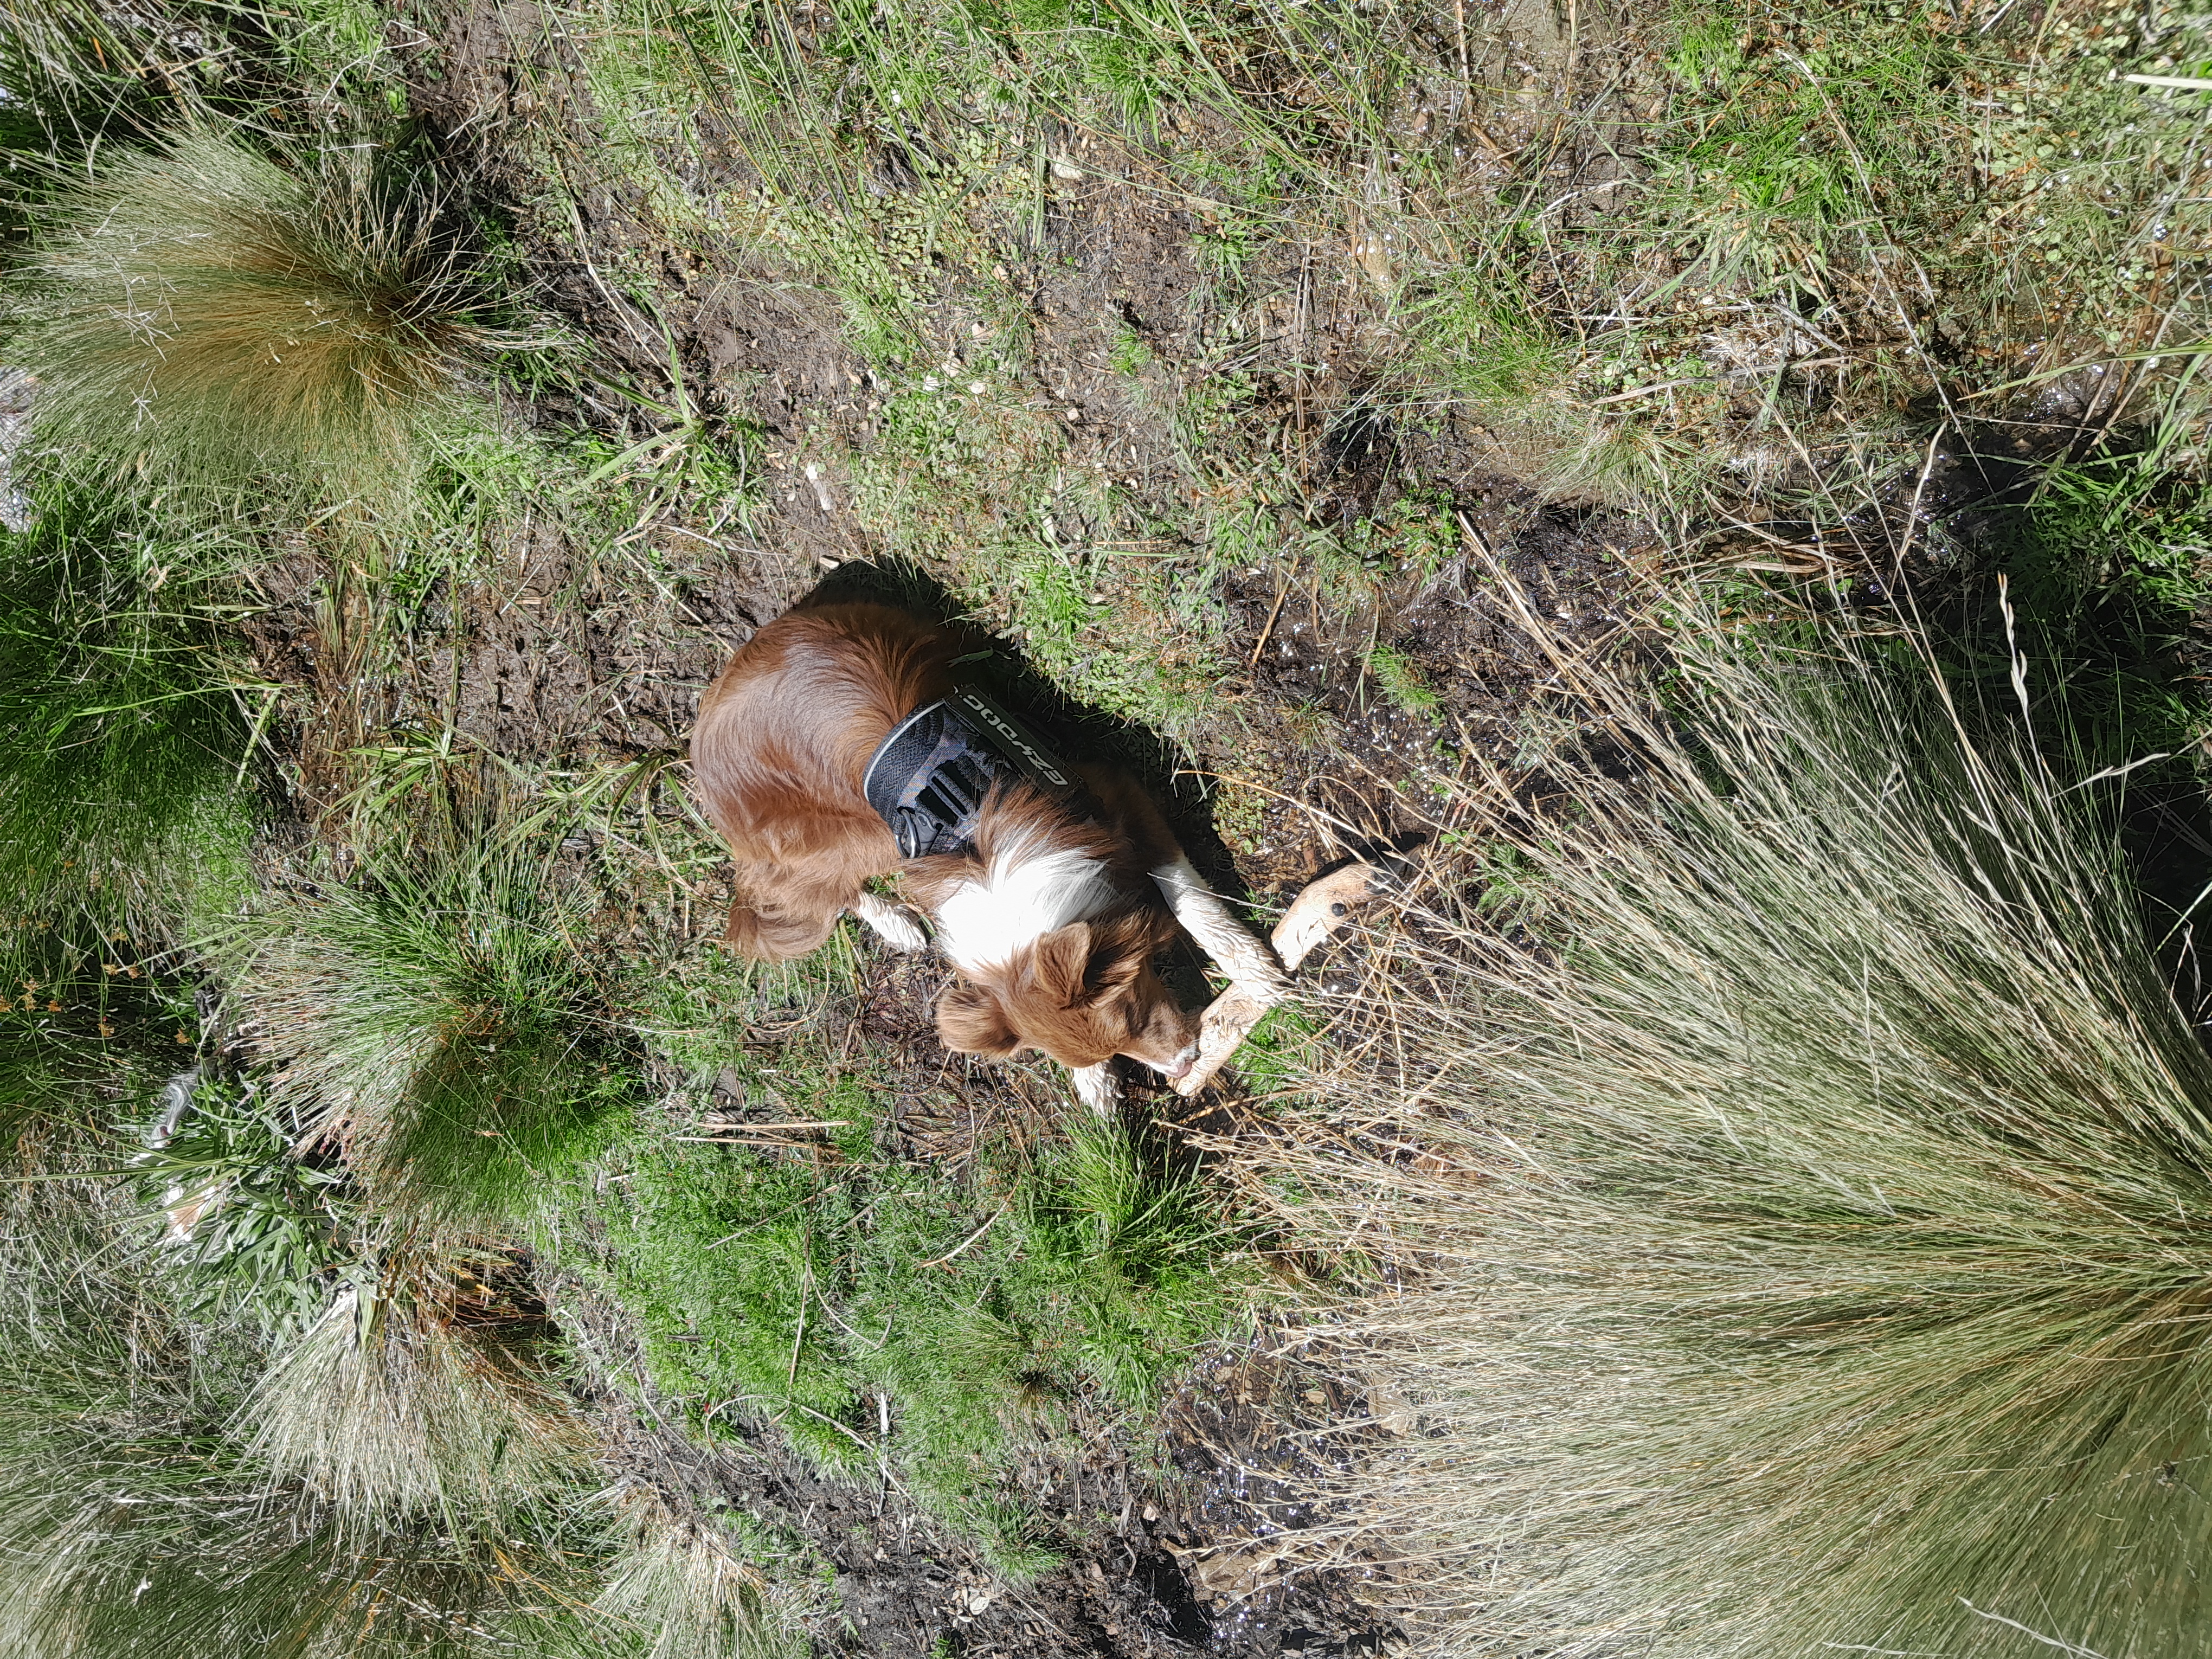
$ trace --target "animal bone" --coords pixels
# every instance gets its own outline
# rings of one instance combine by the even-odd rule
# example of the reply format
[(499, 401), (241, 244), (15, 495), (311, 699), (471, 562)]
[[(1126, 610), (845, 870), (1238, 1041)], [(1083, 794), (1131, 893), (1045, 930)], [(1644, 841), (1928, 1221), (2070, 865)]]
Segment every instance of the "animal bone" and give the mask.
[[(1315, 880), (1300, 891), (1270, 935), (1270, 942), (1285, 969), (1294, 971), (1318, 945), (1352, 918), (1352, 915), (1395, 883), (1389, 872), (1371, 864), (1355, 863)], [(1198, 1056), (1191, 1070), (1172, 1085), (1178, 1095), (1190, 1098), (1206, 1085), (1231, 1056), (1271, 1006), (1284, 1000), (1288, 991), (1247, 982), (1232, 984), (1202, 1014)]]
[(1313, 949), (1348, 921), (1352, 914), (1396, 884), (1387, 871), (1371, 864), (1354, 863), (1315, 880), (1300, 891), (1271, 934), (1271, 942), (1285, 970), (1295, 972)]

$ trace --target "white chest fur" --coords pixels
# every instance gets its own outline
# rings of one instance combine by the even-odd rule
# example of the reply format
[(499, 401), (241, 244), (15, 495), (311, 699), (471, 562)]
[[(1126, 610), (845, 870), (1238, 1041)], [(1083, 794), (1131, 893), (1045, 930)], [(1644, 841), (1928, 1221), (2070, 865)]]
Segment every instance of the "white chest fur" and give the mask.
[(945, 954), (962, 970), (975, 973), (1005, 965), (1019, 948), (1058, 928), (1090, 917), (1108, 908), (1116, 896), (1104, 862), (1080, 853), (1052, 850), (1026, 843), (997, 858), (981, 879), (962, 882), (938, 908), (936, 916)]

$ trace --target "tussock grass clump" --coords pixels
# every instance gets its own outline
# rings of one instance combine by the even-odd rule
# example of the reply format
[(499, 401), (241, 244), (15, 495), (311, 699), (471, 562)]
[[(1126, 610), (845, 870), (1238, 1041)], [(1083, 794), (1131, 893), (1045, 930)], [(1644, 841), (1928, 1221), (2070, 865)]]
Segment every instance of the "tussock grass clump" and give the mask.
[(471, 272), (436, 182), (379, 145), (263, 153), (235, 134), (195, 127), (157, 149), (125, 150), (49, 205), (27, 270), (30, 286), (6, 349), (40, 382), (33, 419), (40, 447), (98, 480), (143, 479), (157, 489), (230, 490), (258, 480), (341, 498), (387, 492), (407, 479), (424, 433), (456, 405), (459, 370), (480, 342)]
[(87, 921), (101, 931), (129, 931), (173, 940), (194, 914), (240, 890), (252, 820), (247, 750), (255, 714), (265, 709), (227, 649), (216, 614), (241, 550), (228, 538), (151, 525), (67, 497), (45, 500), (28, 530), (0, 533), (0, 878), (16, 963), (28, 963), (27, 930)]
[(488, 820), (455, 839), (429, 833), (415, 847), (385, 841), (367, 852), (351, 877), (266, 912), (225, 945), (264, 1045), (277, 1065), (269, 1089), (311, 1133), (338, 1139), (371, 1204), (436, 1226), (497, 1230), (535, 1212), (553, 1178), (607, 1146), (630, 1107), (635, 1077), (605, 1010), (600, 980), (578, 943), (579, 919), (556, 888), (540, 843), (527, 831)]
[(734, 1553), (726, 1541), (705, 1528), (678, 1519), (652, 1493), (632, 1488), (618, 1497), (632, 1534), (628, 1548), (614, 1562), (592, 1609), (616, 1628), (639, 1632), (641, 1659), (801, 1659), (812, 1650), (796, 1622), (797, 1607), (791, 1592)]
[(250, 1434), (249, 1453), (278, 1481), (297, 1480), (352, 1522), (392, 1520), (422, 1512), (511, 1511), (576, 1480), (581, 1471), (583, 1431), (567, 1403), (489, 1333), (463, 1331), (403, 1263), (343, 1288), (322, 1317), (277, 1356), (253, 1388), (240, 1422)]
[(1899, 645), (1828, 635), (1773, 647), (1692, 615), (1667, 714), (1638, 685), (1585, 684), (1592, 761), (1568, 773), (1583, 810), (1566, 822), (1516, 821), (1516, 883), (1419, 914), (1398, 965), (1424, 992), (1392, 1000), (1410, 1052), (1434, 1068), (1422, 1132), (1446, 1158), (1313, 1169), (1364, 1249), (1392, 1230), (1427, 1259), (1429, 1288), (1378, 1318), (1393, 1375), (1426, 1402), (1427, 1428), (1373, 1460), (1362, 1486), (1376, 1535), (1423, 1559), (1398, 1580), (1406, 1596), (1441, 1614), (1436, 1651), (1579, 1653), (1782, 1656), (1836, 1651), (2012, 1655), (2044, 1650), (2156, 1659), (2199, 1651), (2206, 1611), (2197, 1568), (2212, 1542), (2212, 1352), (2202, 1337), (2212, 1251), (2212, 1059), (2167, 988), (2093, 785), (2047, 766), (2008, 708), (1966, 711)]
[(292, 1482), (274, 1489), (230, 1428), (264, 1355), (252, 1329), (175, 1315), (160, 1252), (128, 1247), (128, 1206), (114, 1184), (37, 1182), (0, 1188), (0, 1654), (9, 1659), (94, 1659), (154, 1653), (410, 1656), (594, 1650), (601, 1632), (573, 1612), (593, 1594), (603, 1540), (553, 1491), (527, 1516), (507, 1515), (495, 1534), (454, 1513), (364, 1532)]

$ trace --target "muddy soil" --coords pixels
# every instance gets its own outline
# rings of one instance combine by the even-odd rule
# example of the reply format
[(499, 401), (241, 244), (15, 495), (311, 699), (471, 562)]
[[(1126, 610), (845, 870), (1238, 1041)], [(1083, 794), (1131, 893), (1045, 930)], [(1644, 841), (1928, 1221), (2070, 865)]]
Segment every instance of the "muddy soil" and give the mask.
[[(629, 1399), (599, 1401), (609, 1426), (605, 1461), (617, 1488), (635, 1485), (702, 1526), (737, 1523), (752, 1538), (781, 1540), (792, 1552), (791, 1565), (825, 1583), (831, 1608), (817, 1621), (817, 1651), (907, 1659), (1044, 1659), (1048, 1656), (1164, 1659), (1198, 1653), (1237, 1659), (1382, 1653), (1395, 1644), (1396, 1629), (1359, 1599), (1347, 1574), (1297, 1575), (1279, 1541), (1313, 1518), (1279, 1496), (1298, 1455), (1285, 1450), (1291, 1431), (1324, 1422), (1331, 1409), (1364, 1413), (1367, 1400), (1357, 1383), (1311, 1362), (1257, 1350), (1213, 1359), (1167, 1411), (1176, 1432), (1168, 1469), (1148, 1471), (1094, 1425), (1078, 1425), (1087, 1446), (1080, 1458), (1035, 1456), (1009, 1482), (1066, 1558), (1065, 1565), (1027, 1586), (1008, 1588), (902, 1494), (894, 1478), (826, 1480), (771, 1433), (732, 1427), (705, 1447), (683, 1428), (681, 1414), (629, 1376)], [(624, 1377), (625, 1330), (619, 1315), (574, 1285), (554, 1286), (553, 1315), (611, 1377)]]

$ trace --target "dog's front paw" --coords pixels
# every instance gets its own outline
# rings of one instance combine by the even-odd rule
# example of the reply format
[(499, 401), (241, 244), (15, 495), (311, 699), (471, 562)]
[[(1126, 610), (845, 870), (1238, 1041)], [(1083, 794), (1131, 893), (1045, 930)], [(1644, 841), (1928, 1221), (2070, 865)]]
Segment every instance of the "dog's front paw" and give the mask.
[(1253, 993), (1234, 984), (1208, 1007), (1202, 1017), (1196, 1060), (1187, 1073), (1171, 1084), (1176, 1093), (1187, 1098), (1195, 1096), (1233, 1055), (1244, 1039), (1280, 997), (1270, 993)]
[(926, 950), (929, 937), (919, 914), (910, 908), (871, 894), (864, 894), (854, 908), (854, 913), (895, 951), (909, 953)]
[(1117, 1109), (1121, 1097), (1120, 1085), (1111, 1060), (1075, 1070), (1071, 1074), (1078, 1098), (1100, 1118), (1110, 1118)]
[(1295, 897), (1269, 937), (1275, 953), (1287, 968), (1295, 971), (1319, 945), (1384, 894), (1403, 884), (1398, 872), (1368, 863), (1353, 863), (1309, 884)]

